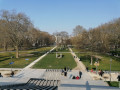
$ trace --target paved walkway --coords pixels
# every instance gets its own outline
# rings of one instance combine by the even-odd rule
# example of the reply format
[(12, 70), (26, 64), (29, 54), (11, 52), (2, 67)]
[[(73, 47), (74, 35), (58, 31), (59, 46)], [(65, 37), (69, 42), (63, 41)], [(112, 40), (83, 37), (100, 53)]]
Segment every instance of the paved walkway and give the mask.
[(69, 49), (71, 53), (74, 58), (75, 61), (77, 65), (78, 66), (73, 69), (74, 70), (78, 70), (85, 71), (86, 69), (85, 65), (80, 61), (79, 60), (79, 59), (76, 55), (72, 50), (70, 47)]
[(25, 83), (31, 78), (42, 78), (43, 74), (45, 73), (45, 69), (25, 69), (23, 70), (17, 74), (13, 77), (6, 77), (0, 78), (0, 86), (3, 85), (17, 84), (20, 83)]
[[(79, 71), (80, 70), (72, 70), (70, 73), (69, 71), (67, 76), (68, 77), (66, 77), (60, 74), (62, 73), (58, 72), (46, 72), (46, 69), (26, 69), (24, 70), (23, 70), (19, 73), (15, 75), (15, 76), (11, 78), (12, 77), (4, 78), (0, 78), (0, 85), (8, 85), (12, 84), (25, 83), (31, 78), (37, 78), (52, 79), (52, 80), (55, 79), (59, 79), (61, 80), (60, 87), (59, 85), (58, 90), (119, 90), (119, 88), (117, 88), (106, 86), (108, 85), (101, 80), (97, 80), (97, 81), (91, 79), (88, 74), (83, 72), (83, 74), (80, 80), (75, 80), (70, 78), (71, 74), (77, 76)], [(60, 78), (55, 78), (58, 77)]]
[[(74, 59), (77, 64), (77, 68), (76, 66), (73, 70), (77, 70), (86, 71), (85, 65), (80, 61), (79, 60), (79, 59), (76, 55), (72, 50), (70, 47), (69, 50), (70, 50), (73, 57), (76, 57)], [(98, 80), (102, 79), (104, 81), (110, 81), (110, 74), (108, 73), (104, 73), (103, 76), (104, 77), (102, 77), (95, 73), (91, 73), (90, 72), (86, 73), (89, 74), (92, 78), (94, 80)], [(120, 73), (111, 73), (111, 81), (118, 81), (117, 77)], [(99, 57), (98, 55), (97, 57)]]

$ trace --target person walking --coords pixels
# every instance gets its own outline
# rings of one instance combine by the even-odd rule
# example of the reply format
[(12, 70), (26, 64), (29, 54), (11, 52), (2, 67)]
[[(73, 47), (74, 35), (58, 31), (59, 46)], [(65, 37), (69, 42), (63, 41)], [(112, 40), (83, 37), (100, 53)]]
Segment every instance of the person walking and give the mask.
[(117, 78), (118, 80), (119, 82), (120, 80), (120, 76), (119, 74)]
[(64, 70), (65, 71), (68, 69), (65, 67)]
[(0, 77), (3, 77), (1, 73), (0, 72)]
[(11, 75), (12, 78), (14, 76), (14, 72), (12, 70)]
[(86, 67), (86, 71), (88, 72), (88, 67)]
[(64, 71), (64, 76), (68, 77), (67, 76), (67, 71)]
[(119, 89), (120, 87), (120, 76), (119, 74), (117, 78), (119, 83)]
[(81, 70), (80, 72), (79, 70), (79, 76), (81, 79), (82, 74)]
[(101, 69), (100, 76), (102, 77), (104, 73)]

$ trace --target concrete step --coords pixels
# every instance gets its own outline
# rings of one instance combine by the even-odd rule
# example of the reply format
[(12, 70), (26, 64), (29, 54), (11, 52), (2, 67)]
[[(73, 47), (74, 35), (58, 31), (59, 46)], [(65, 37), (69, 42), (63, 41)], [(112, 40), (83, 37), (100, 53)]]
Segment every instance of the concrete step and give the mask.
[(105, 84), (105, 82), (100, 80), (96, 81), (91, 80), (93, 81), (89, 80), (91, 81), (79, 80), (66, 80), (68, 81), (65, 80), (60, 82), (62, 83), (61, 84), (58, 88), (58, 90), (120, 90), (119, 88), (111, 87), (108, 86), (106, 82)]

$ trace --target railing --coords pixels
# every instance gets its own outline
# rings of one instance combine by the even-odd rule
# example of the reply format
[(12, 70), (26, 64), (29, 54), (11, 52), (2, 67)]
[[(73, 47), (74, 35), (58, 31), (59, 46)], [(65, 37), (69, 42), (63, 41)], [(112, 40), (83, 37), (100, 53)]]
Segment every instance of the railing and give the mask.
[(9, 85), (1, 86), (0, 90), (1, 89), (2, 90), (11, 90), (9, 89), (17, 90), (15, 89), (20, 90), (18, 89), (22, 90), (25, 89), (23, 90), (27, 89), (31, 89), (44, 90), (42, 89), (47, 90), (57, 90), (58, 88), (58, 86), (59, 80), (47, 80), (43, 79), (31, 78), (27, 83), (21, 84), (17, 84)]

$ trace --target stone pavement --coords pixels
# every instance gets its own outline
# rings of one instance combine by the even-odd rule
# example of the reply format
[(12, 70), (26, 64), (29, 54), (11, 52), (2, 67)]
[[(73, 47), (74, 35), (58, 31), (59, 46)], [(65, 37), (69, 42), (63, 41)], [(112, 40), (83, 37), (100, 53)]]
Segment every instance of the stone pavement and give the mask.
[(46, 69), (26, 69), (24, 70), (23, 70), (19, 73), (17, 74), (13, 77), (4, 78), (0, 78), (0, 86), (3, 85), (17, 84), (21, 83), (25, 83), (31, 78), (40, 78), (55, 80), (60, 80), (60, 84), (58, 88), (58, 90), (102, 90), (100, 89), (105, 90), (120, 90), (119, 88), (109, 87), (104, 81), (100, 80), (92, 80), (92, 79), (88, 73), (83, 71), (82, 74), (82, 78), (80, 80), (76, 80), (75, 78), (75, 80), (70, 78), (71, 74), (73, 76), (78, 76), (79, 74), (78, 75), (79, 70), (72, 70), (70, 73), (69, 71), (67, 77), (63, 76), (60, 71), (58, 72), (46, 72)]
[(0, 80), (0, 86), (3, 85), (7, 85), (21, 83), (25, 83), (31, 78), (41, 78), (43, 75), (45, 71), (45, 69), (25, 69), (27, 70), (22, 70), (22, 71), (15, 75), (13, 76), (15, 77), (1, 77)]
[(61, 80), (61, 84), (58, 88), (58, 90), (120, 90), (119, 88), (111, 87), (108, 86), (108, 84), (101, 80), (92, 80), (92, 76), (91, 78), (90, 76), (87, 72), (83, 71), (81, 72), (83, 73), (81, 79), (79, 80), (70, 79), (70, 76), (71, 74), (75, 76), (76, 76), (80, 75), (78, 74), (79, 70), (72, 70), (72, 72), (69, 72), (67, 77), (62, 76)]

